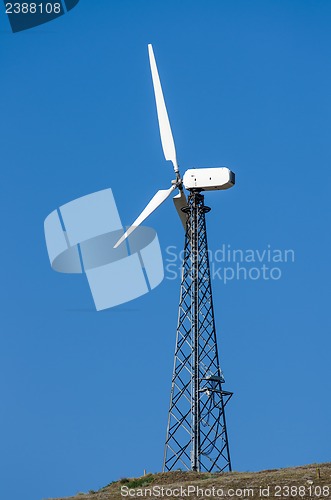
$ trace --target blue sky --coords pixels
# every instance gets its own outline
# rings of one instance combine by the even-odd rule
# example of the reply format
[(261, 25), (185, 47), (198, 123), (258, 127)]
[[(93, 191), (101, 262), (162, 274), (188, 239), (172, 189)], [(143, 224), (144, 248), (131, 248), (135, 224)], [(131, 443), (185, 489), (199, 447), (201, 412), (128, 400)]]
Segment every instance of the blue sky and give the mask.
[[(237, 186), (227, 192), (206, 194), (206, 203), (213, 208), (207, 219), (210, 249), (214, 252), (225, 244), (235, 249), (294, 249), (295, 262), (282, 263), (280, 280), (212, 280), (221, 363), (226, 379), (225, 389), (235, 391), (227, 412), (229, 440), (234, 470), (259, 470), (330, 460), (330, 277), (330, 92), (331, 4), (326, 1), (217, 0), (191, 1), (80, 1), (77, 7), (63, 17), (28, 31), (12, 34), (3, 10), (0, 15), (1, 99), (1, 185), (2, 243), (0, 362), (1, 498), (32, 500), (63, 496), (100, 488), (114, 479), (161, 471), (173, 358), (180, 281), (167, 279), (151, 293), (122, 306), (97, 314), (84, 276), (55, 274), (50, 268), (43, 235), (43, 220), (54, 208), (79, 197), (111, 186), (124, 224), (130, 224), (157, 190), (168, 188), (173, 173), (161, 150), (146, 44), (153, 43), (173, 130), (181, 169), (228, 165), (237, 173)], [(181, 249), (184, 235), (170, 200), (151, 216), (148, 223), (157, 230), (165, 259), (169, 245)]]

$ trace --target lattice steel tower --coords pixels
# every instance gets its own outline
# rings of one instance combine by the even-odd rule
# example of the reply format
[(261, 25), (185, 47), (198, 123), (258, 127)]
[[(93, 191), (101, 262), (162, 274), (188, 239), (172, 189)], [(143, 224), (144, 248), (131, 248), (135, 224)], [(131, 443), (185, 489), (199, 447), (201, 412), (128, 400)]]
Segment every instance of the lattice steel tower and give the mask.
[(216, 471), (231, 470), (231, 464), (225, 414), (225, 407), (233, 393), (223, 390), (224, 378), (219, 364), (210, 274), (205, 215), (211, 208), (204, 206), (204, 196), (197, 191), (191, 191), (188, 200), (188, 207), (181, 209), (187, 213), (187, 219), (178, 320), (174, 365), (164, 458), (164, 470), (168, 471), (182, 467), (196, 471)]

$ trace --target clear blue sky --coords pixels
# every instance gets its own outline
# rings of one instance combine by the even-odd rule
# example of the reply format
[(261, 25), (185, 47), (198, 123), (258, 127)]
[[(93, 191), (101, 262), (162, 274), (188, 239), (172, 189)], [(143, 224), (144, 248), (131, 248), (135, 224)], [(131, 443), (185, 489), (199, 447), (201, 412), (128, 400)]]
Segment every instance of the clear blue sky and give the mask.
[[(233, 468), (240, 471), (282, 467), (330, 460), (330, 281), (330, 244), (331, 4), (326, 0), (270, 1), (218, 0), (190, 1), (82, 0), (70, 13), (38, 28), (12, 35), (3, 9), (0, 15), (1, 100), (1, 247), (0, 418), (0, 499), (29, 500), (68, 495), (99, 488), (117, 478), (161, 470), (173, 359), (180, 280), (166, 280), (153, 292), (122, 306), (97, 314), (84, 276), (56, 274), (50, 268), (43, 235), (43, 219), (59, 205), (103, 188), (112, 187), (124, 224), (130, 224), (158, 188), (167, 188), (172, 177), (171, 166), (165, 162), (160, 144), (146, 44), (153, 43), (166, 98), (181, 167), (228, 165), (237, 173), (237, 186), (225, 193), (208, 193), (205, 201), (213, 208), (208, 217), (209, 245), (214, 252), (225, 244), (238, 249), (294, 249), (296, 262), (281, 263), (282, 275), (280, 280), (212, 280), (221, 362), (226, 380), (225, 389), (235, 391), (227, 412), (228, 428)], [(184, 235), (170, 200), (148, 222), (157, 230), (164, 255), (169, 244), (181, 249)]]

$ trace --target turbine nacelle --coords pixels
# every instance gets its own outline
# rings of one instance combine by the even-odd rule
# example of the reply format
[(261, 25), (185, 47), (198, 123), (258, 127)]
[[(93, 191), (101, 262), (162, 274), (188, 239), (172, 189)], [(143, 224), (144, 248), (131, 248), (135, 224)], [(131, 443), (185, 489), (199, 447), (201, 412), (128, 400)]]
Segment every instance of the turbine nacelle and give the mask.
[(203, 191), (219, 190), (223, 190), (228, 189), (234, 186), (235, 182), (235, 174), (231, 170), (226, 167), (219, 167), (215, 168), (204, 168), (190, 169), (186, 171), (183, 177), (183, 183), (184, 187), (188, 190), (197, 189)]

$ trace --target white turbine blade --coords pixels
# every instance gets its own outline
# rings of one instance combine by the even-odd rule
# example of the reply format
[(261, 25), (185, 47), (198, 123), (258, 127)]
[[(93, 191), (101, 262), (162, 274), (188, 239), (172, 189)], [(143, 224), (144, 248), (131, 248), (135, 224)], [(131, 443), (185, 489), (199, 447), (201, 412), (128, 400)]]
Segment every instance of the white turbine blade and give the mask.
[(168, 190), (159, 190), (150, 201), (143, 211), (133, 223), (130, 227), (116, 243), (113, 248), (117, 248), (136, 228), (138, 226), (167, 199), (176, 187), (176, 185), (172, 185)]
[(185, 194), (182, 189), (181, 191), (180, 189), (180, 193), (173, 197), (174, 204), (182, 223), (185, 230), (186, 230), (187, 215), (180, 209), (188, 206), (187, 200)]
[(159, 126), (162, 145), (166, 160), (172, 161), (176, 174), (178, 171), (178, 165), (177, 163), (175, 146), (170, 125), (159, 76), (153, 50), (151, 43), (148, 46), (150, 64), (155, 96)]

